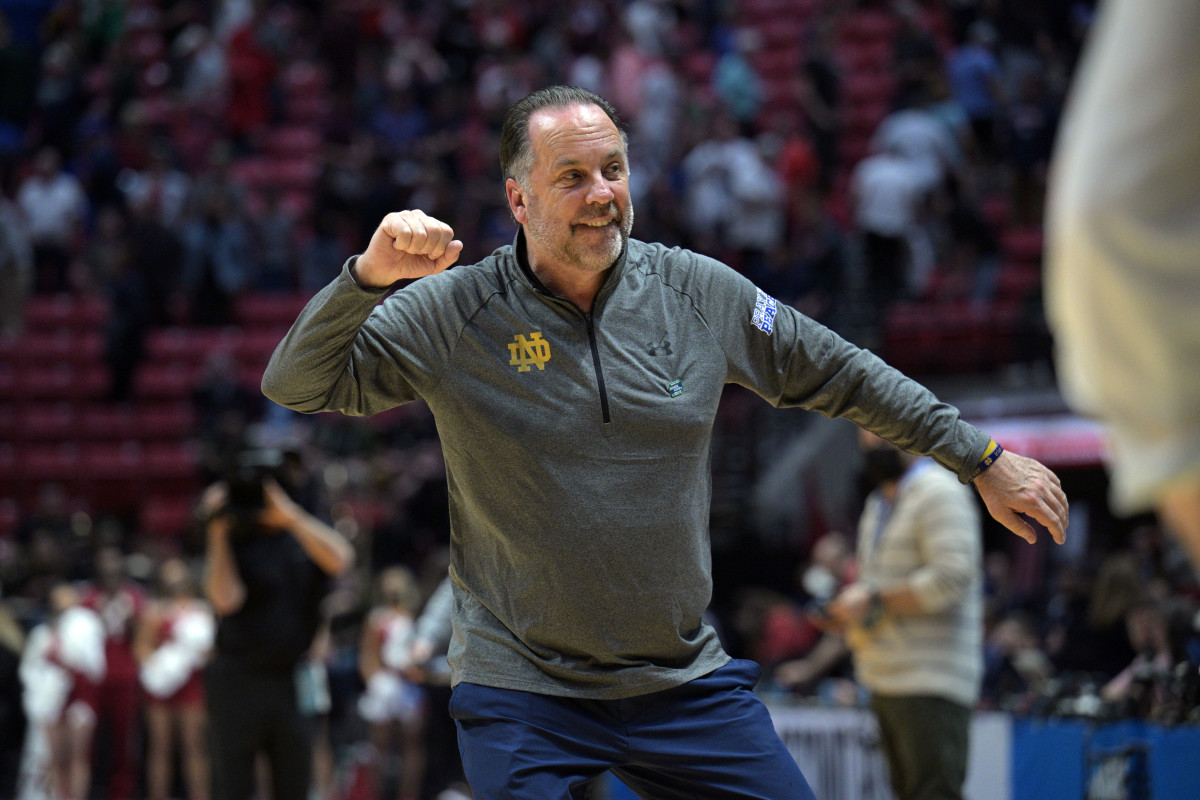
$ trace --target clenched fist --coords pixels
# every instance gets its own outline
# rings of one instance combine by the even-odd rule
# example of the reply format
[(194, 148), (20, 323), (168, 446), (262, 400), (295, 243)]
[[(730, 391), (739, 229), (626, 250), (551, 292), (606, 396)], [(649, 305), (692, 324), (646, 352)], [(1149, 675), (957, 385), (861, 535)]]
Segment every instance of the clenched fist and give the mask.
[(463, 243), (453, 238), (453, 230), (446, 224), (418, 210), (408, 210), (388, 214), (376, 230), (366, 251), (356, 261), (352, 273), (359, 285), (365, 288), (385, 288), (402, 279), (414, 279), (441, 272), (455, 263), (462, 251)]

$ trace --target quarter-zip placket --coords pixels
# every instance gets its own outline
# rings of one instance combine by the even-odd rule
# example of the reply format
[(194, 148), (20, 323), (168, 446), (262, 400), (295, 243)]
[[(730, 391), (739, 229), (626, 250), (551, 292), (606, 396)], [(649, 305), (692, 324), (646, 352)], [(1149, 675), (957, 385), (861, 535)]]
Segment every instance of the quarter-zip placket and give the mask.
[(609, 425), (611, 421), (610, 410), (595, 331), (594, 319), (592, 313), (586, 312), (584, 316), (597, 382), (602, 414), (602, 420), (605, 426)]

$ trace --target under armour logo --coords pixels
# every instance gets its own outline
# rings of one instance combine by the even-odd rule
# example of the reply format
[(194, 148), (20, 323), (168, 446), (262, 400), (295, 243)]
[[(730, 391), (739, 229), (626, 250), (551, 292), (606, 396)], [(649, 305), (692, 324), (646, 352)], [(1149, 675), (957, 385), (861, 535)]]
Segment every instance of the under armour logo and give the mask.
[(539, 371), (544, 370), (545, 364), (551, 357), (549, 342), (543, 339), (540, 332), (532, 332), (528, 340), (523, 334), (515, 334), (515, 342), (507, 345), (510, 352), (510, 358), (509, 365), (518, 367), (518, 372), (529, 372), (532, 365), (536, 365)]
[(663, 355), (672, 355), (670, 341), (664, 338), (661, 342), (647, 342), (646, 344), (648, 355), (652, 356)]

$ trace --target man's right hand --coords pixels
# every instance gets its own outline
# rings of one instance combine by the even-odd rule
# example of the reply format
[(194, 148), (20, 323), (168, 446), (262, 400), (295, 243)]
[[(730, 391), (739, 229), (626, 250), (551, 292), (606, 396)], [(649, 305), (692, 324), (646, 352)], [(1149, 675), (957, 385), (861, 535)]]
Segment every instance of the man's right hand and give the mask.
[(379, 289), (389, 287), (398, 280), (419, 278), (443, 271), (455, 263), (462, 251), (463, 243), (453, 238), (453, 230), (446, 224), (417, 210), (388, 213), (376, 230), (367, 249), (357, 260), (352, 270), (353, 276), (361, 287)]

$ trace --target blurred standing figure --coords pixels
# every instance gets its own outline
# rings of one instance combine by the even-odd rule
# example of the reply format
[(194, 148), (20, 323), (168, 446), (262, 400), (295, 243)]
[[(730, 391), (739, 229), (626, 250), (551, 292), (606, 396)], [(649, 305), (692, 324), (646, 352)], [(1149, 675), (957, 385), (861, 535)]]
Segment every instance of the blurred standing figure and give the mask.
[(68, 584), (62, 582), (49, 591), (49, 618), (30, 632), (20, 666), (20, 676), (24, 691), (24, 708), (29, 721), (19, 792), (21, 798), (53, 797), (57, 800), (86, 800), (91, 784), (92, 742), (96, 724), (96, 690), (105, 673), (104, 629), (95, 612), (80, 605), (78, 593)]
[(867, 478), (876, 485), (860, 519), (858, 538), (859, 578), (831, 600), (828, 612), (837, 625), (845, 626), (859, 681), (872, 693), (871, 706), (879, 722), (881, 741), (889, 766), (892, 788), (899, 800), (961, 800), (966, 774), (971, 713), (979, 694), (982, 672), (982, 535), (978, 510), (970, 492), (932, 462), (906, 453), (865, 431), (861, 436)]
[(4, 186), (0, 186), (0, 337), (16, 338), (22, 333), (24, 304), (33, 283), (34, 269), (33, 256), (28, 228), (16, 204), (9, 199)]
[(107, 669), (103, 680), (97, 688), (97, 713), (107, 749), (107, 799), (112, 800), (131, 800), (134, 796), (136, 777), (134, 754), (141, 703), (137, 661), (132, 650), (135, 631), (146, 604), (145, 591), (127, 576), (124, 556), (117, 546), (108, 545), (100, 548), (95, 555), (95, 580), (82, 590), (81, 603), (98, 614), (104, 626)]
[(159, 569), (158, 581), (160, 597), (150, 603), (139, 624), (135, 647), (140, 666), (141, 683), (147, 694), (146, 711), (147, 736), (146, 793), (148, 800), (167, 800), (171, 795), (174, 757), (177, 747), (189, 800), (208, 800), (208, 761), (204, 740), (206, 726), (202, 672), (212, 649), (215, 627), (212, 614), (206, 603), (199, 599), (187, 564), (182, 559), (172, 558), (164, 561)]
[[(416, 631), (415, 619), (421, 597), (414, 577), (408, 568), (396, 566), (383, 570), (377, 578), (377, 605), (372, 610), (364, 627), (360, 647), (359, 665), (367, 688), (359, 703), (359, 712), (369, 724), (377, 762), (375, 796), (379, 795), (386, 775), (395, 774), (397, 800), (417, 800), (421, 789), (426, 757), (423, 733), (425, 697), (420, 687), (409, 681), (416, 664), (413, 653)], [(394, 738), (399, 738), (400, 760), (397, 771), (391, 768)]]
[(18, 191), (17, 201), (25, 217), (32, 242), (36, 277), (36, 290), (43, 292), (60, 292), (67, 290), (70, 261), (74, 253), (76, 238), (87, 216), (87, 199), (81, 184), (75, 176), (63, 170), (60, 152), (50, 147), (46, 147), (38, 152), (34, 164), (34, 171), (24, 182)]
[(1164, 522), (1187, 548), (1195, 570), (1200, 574), (1200, 305), (1200, 155), (1200, 52), (1194, 46), (1195, 31), (1200, 30), (1200, 3), (1195, 0), (1109, 0), (1099, 16), (1070, 97), (1052, 165), (1047, 220), (1047, 313), (1056, 340), (1058, 373), (1067, 400), (1080, 411), (1101, 418), (1109, 434), (1113, 505), (1120, 514), (1157, 508)]
[(307, 800), (312, 770), (311, 735), (299, 709), (295, 668), (308, 653), (321, 621), (321, 604), (328, 591), (330, 578), (343, 574), (353, 565), (353, 548), (340, 534), (305, 511), (270, 477), (262, 482), (261, 503), (256, 507), (241, 506), (226, 483), (213, 484), (201, 498), (201, 511), (208, 515), (205, 593), (218, 619), (215, 654), (205, 673), (212, 800), (248, 800), (254, 793), (255, 760), (261, 755), (268, 761), (272, 800)]

